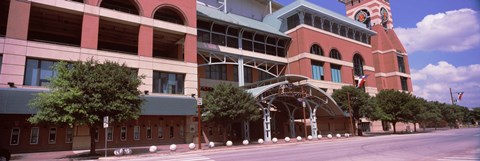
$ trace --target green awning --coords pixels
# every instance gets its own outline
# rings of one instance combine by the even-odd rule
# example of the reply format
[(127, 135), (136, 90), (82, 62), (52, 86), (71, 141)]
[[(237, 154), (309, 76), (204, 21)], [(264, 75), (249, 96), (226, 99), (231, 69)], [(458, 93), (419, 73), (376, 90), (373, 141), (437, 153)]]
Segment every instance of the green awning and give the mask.
[[(142, 107), (142, 115), (196, 115), (197, 108), (195, 99), (189, 96), (144, 96), (145, 101)], [(0, 114), (35, 114), (37, 110), (29, 108), (28, 104), (30, 100), (34, 98), (37, 93), (44, 92), (48, 92), (48, 90), (31, 89), (11, 88), (2, 88), (0, 91)]]

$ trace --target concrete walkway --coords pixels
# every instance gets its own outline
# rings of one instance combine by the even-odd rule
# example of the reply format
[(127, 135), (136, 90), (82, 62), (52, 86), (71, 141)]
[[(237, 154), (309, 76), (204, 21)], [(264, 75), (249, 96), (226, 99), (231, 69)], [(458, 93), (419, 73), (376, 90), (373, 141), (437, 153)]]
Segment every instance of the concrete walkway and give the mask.
[(276, 143), (269, 143), (259, 144), (251, 141), (249, 145), (235, 144), (231, 147), (228, 147), (224, 145), (218, 145), (221, 143), (216, 143), (215, 148), (209, 148), (206, 143), (202, 143), (202, 149), (189, 150), (188, 144), (177, 144), (177, 150), (172, 153), (169, 149), (169, 145), (157, 145), (157, 152), (153, 153), (148, 152), (150, 146), (138, 147), (130, 147), (133, 153), (130, 155), (114, 156), (113, 152), (114, 148), (108, 149), (107, 158), (104, 157), (104, 149), (95, 149), (100, 156), (94, 157), (88, 156), (89, 150), (69, 151), (42, 152), (34, 153), (28, 153), (12, 154), (11, 160), (26, 161), (37, 160), (35, 161), (46, 160), (94, 160), (99, 159), (104, 160), (108, 160), (125, 159), (135, 157), (145, 157), (153, 155), (170, 155), (180, 153), (201, 153), (205, 151), (221, 151), (241, 149), (245, 149), (258, 148), (272, 146), (279, 146), (297, 144), (303, 144), (323, 142), (331, 142), (346, 141), (354, 139), (360, 139), (363, 137), (352, 137), (346, 138), (342, 136), (342, 138), (335, 138), (329, 139), (325, 137), (321, 139), (315, 140), (308, 140), (296, 141), (296, 138), (291, 138), (290, 142), (286, 143), (283, 138)]

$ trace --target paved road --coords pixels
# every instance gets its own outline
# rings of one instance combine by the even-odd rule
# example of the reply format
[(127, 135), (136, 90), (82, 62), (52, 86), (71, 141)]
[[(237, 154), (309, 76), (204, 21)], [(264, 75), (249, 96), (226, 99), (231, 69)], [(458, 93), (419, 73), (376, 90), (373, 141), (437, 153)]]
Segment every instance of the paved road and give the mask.
[(393, 135), (363, 138), (358, 137), (331, 142), (320, 141), (301, 144), (286, 144), (275, 146), (258, 146), (246, 149), (219, 151), (208, 151), (190, 154), (180, 154), (165, 156), (155, 156), (144, 158), (130, 159), (133, 160), (141, 160), (192, 161), (322, 161), (326, 160), (333, 161), (405, 161), (446, 161), (450, 160), (455, 161), (480, 161), (480, 128), (472, 128), (470, 129), (464, 129), (441, 131), (431, 133), (402, 135)]

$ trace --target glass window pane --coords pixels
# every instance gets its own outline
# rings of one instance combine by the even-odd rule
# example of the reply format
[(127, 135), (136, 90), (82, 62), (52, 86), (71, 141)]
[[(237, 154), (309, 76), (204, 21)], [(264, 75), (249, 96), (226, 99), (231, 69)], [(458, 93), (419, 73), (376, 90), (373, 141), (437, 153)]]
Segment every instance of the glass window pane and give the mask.
[(37, 127), (32, 127), (31, 132), (30, 140), (30, 144), (38, 144), (39, 132), (39, 128)]
[(113, 127), (108, 127), (107, 130), (107, 141), (113, 141)]
[(17, 145), (19, 144), (20, 128), (12, 128), (11, 134), (10, 145)]
[(38, 79), (39, 70), (38, 68), (39, 64), (39, 61), (37, 60), (31, 59), (27, 59), (26, 69), (25, 76), (24, 84), (27, 85), (33, 86), (37, 86), (39, 85), (38, 81), (39, 77)]
[(73, 128), (66, 128), (66, 137), (65, 142), (68, 143), (72, 143), (73, 139)]
[(163, 127), (159, 126), (161, 127), (158, 127), (158, 137), (159, 139), (163, 139)]
[(56, 142), (56, 128), (52, 127), (54, 128), (50, 128), (49, 132), (48, 143), (51, 144), (55, 144)]
[(140, 140), (140, 126), (134, 126), (134, 140)]

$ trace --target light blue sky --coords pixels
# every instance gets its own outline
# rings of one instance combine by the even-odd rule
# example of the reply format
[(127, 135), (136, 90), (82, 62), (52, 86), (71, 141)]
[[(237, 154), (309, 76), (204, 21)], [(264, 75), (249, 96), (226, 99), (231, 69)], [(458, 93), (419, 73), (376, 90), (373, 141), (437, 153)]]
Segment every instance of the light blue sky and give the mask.
[[(480, 107), (480, 4), (480, 0), (390, 0), (394, 25), (394, 29), (397, 33), (408, 51), (410, 65), (414, 88), (414, 94), (427, 99), (450, 103), (449, 87), (455, 92), (465, 91), (463, 99), (458, 104), (463, 106), (472, 107)], [(336, 12), (345, 15), (345, 5), (335, 0), (308, 0), (318, 5)], [(286, 5), (295, 0), (277, 0), (277, 2)]]

